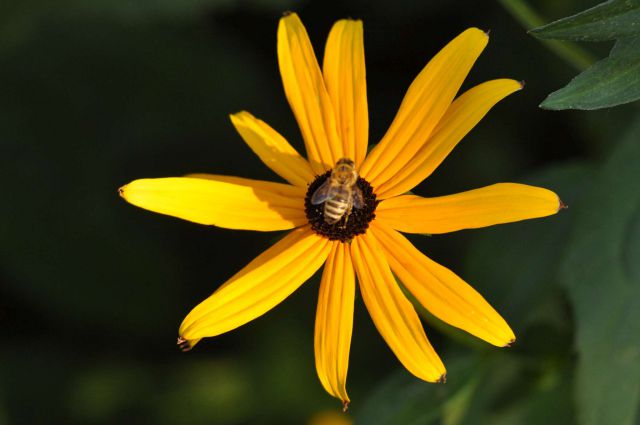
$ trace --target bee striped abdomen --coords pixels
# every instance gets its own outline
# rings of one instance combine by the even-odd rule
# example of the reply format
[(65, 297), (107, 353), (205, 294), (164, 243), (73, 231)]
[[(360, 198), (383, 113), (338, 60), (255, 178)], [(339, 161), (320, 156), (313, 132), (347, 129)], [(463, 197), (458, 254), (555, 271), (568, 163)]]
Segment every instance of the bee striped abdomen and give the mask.
[(325, 221), (329, 224), (333, 224), (339, 221), (344, 215), (347, 210), (349, 205), (348, 200), (339, 198), (335, 198), (326, 201), (324, 205), (324, 215)]

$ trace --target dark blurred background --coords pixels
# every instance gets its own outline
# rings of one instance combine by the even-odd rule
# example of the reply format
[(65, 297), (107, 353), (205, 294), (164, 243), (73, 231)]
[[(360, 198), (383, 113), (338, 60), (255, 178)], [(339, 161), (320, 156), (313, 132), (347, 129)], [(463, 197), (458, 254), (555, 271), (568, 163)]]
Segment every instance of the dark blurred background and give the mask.
[[(415, 190), (422, 195), (442, 195), (504, 181), (536, 183), (556, 190), (571, 208), (560, 215), (540, 220), (446, 235), (411, 238), (426, 254), (457, 272), (481, 292), (510, 323), (520, 339), (511, 350), (496, 349), (452, 329), (423, 313), (428, 335), (449, 369), (447, 385), (422, 384), (401, 367), (372, 325), (361, 299), (357, 299), (348, 388), (353, 404), (348, 416), (359, 424), (569, 424), (577, 422), (575, 394), (575, 309), (557, 273), (581, 198), (600, 167), (626, 133), (638, 111), (634, 105), (597, 112), (549, 112), (536, 107), (549, 93), (563, 86), (578, 72), (530, 36), (498, 2), (477, 1), (348, 0), (341, 2), (278, 0), (61, 0), (17, 0), (0, 3), (0, 172), (3, 190), (0, 212), (0, 321), (3, 331), (0, 355), (0, 424), (306, 424), (320, 411), (338, 411), (341, 405), (323, 391), (314, 370), (313, 333), (318, 275), (266, 316), (232, 332), (203, 342), (186, 355), (176, 349), (177, 326), (190, 309), (280, 236), (200, 226), (135, 208), (118, 197), (116, 188), (134, 179), (206, 172), (280, 181), (253, 154), (231, 127), (227, 114), (246, 109), (272, 125), (302, 151), (298, 129), (284, 97), (276, 59), (277, 19), (288, 9), (300, 13), (320, 59), (332, 22), (345, 17), (364, 19), (371, 144), (383, 135), (412, 79), (444, 44), (471, 25), (491, 31), (491, 40), (462, 89), (492, 78), (510, 77), (526, 81), (526, 88), (503, 101), (472, 131), (435, 174)], [(549, 21), (596, 4), (586, 0), (545, 1), (530, 4)], [(595, 56), (604, 56), (610, 46), (589, 45)]]

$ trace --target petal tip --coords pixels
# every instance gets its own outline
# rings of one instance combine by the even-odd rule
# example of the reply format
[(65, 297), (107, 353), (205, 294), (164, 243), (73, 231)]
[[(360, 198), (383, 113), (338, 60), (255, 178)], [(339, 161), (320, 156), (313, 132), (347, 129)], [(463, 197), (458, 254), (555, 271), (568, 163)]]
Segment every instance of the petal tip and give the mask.
[(288, 10), (290, 11), (287, 11), (283, 12), (282, 16), (280, 19), (280, 25), (286, 25), (287, 22), (296, 22), (296, 21), (300, 22), (300, 19), (296, 12)]
[(507, 348), (512, 347), (516, 340), (517, 339), (513, 338), (511, 339), (502, 347)]
[(288, 32), (292, 30), (291, 28), (296, 25), (297, 21), (299, 22), (299, 17), (295, 12), (291, 11), (285, 11), (279, 20), (278, 29), (278, 38), (285, 36)]
[(348, 400), (343, 400), (342, 405), (342, 412), (345, 413), (346, 413), (350, 405), (350, 401)]
[(189, 351), (193, 348), (189, 341), (184, 338), (180, 336), (177, 339), (177, 345), (181, 352), (187, 352)]
[(247, 121), (251, 116), (251, 114), (246, 111), (242, 110), (229, 114), (229, 118), (231, 122), (234, 127), (246, 126)]
[(521, 80), (517, 82), (519, 83), (520, 86), (520, 90), (524, 89), (526, 84), (525, 80)]
[(128, 185), (127, 183), (126, 185), (124, 185), (119, 188), (118, 187), (118, 192), (119, 196), (126, 200), (125, 192)]
[(481, 37), (488, 41), (489, 37), (490, 30), (484, 31), (482, 29), (475, 27), (471, 27), (469, 28), (462, 33), (466, 33), (480, 38)]
[(565, 204), (560, 198), (559, 200), (558, 211), (569, 208), (567, 204)]
[(446, 373), (444, 373), (437, 379), (436, 383), (442, 384), (446, 383), (447, 379)]

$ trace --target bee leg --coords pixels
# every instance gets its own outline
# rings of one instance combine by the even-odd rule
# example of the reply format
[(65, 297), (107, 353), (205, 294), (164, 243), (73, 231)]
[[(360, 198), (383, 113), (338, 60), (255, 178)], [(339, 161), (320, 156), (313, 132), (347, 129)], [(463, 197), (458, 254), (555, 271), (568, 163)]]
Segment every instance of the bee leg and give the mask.
[(346, 228), (347, 223), (352, 210), (352, 204), (349, 204), (345, 213), (345, 218), (344, 227)]

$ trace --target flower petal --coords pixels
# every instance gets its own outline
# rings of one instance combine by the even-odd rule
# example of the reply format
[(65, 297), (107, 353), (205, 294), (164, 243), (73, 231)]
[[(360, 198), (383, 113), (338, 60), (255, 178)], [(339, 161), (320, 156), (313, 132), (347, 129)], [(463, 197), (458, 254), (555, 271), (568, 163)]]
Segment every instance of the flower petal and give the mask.
[(406, 193), (428, 177), (440, 164), (459, 142), (486, 114), (493, 106), (508, 95), (523, 88), (522, 83), (508, 79), (499, 79), (483, 83), (469, 90), (456, 99), (447, 110), (427, 141), (405, 167), (378, 188), (375, 192), (380, 200)]
[(353, 324), (354, 299), (355, 295), (355, 276), (348, 245), (333, 241), (333, 247), (325, 266), (320, 286), (315, 326), (315, 354), (316, 370), (325, 390), (335, 397), (341, 399), (346, 407), (350, 401), (346, 391), (346, 381)]
[(498, 314), (480, 294), (450, 270), (434, 262), (419, 251), (403, 235), (378, 222), (370, 229), (379, 240), (392, 269), (405, 286), (427, 310), (440, 319), (451, 325), (464, 330), (496, 346), (509, 346), (515, 339), (515, 335), (503, 318)]
[(269, 231), (290, 229), (307, 223), (304, 208), (305, 189), (283, 184), (227, 176), (207, 175), (198, 175), (198, 178), (188, 177), (145, 179), (136, 180), (120, 188), (120, 193), (129, 203), (145, 209), (198, 223), (233, 229)]
[(477, 189), (446, 196), (427, 198), (411, 195), (400, 196), (381, 201), (376, 210), (376, 219), (399, 231), (409, 233), (438, 234), (473, 228), (477, 228), (552, 215), (558, 212), (563, 205), (555, 193), (544, 188), (514, 183), (501, 183)]
[(317, 235), (306, 226), (294, 230), (266, 251), (260, 255), (225, 283), (210, 296), (193, 309), (184, 320), (180, 328), (180, 336), (189, 341), (218, 335), (236, 328), (262, 315), (284, 300), (316, 272), (325, 261), (329, 253), (331, 244), (328, 240)]
[(307, 161), (289, 144), (285, 138), (263, 121), (256, 118), (245, 110), (230, 116), (232, 122), (238, 132), (249, 146), (264, 163), (276, 173), (293, 185), (305, 188), (314, 179), (314, 175)]
[(363, 235), (356, 237), (351, 244), (352, 257), (358, 278), (363, 299), (377, 329), (400, 361), (412, 374), (426, 381), (433, 382), (442, 381), (446, 371), (440, 359), (429, 342), (416, 312), (412, 305), (404, 296), (390, 270), (384, 253), (370, 231)]
[(335, 23), (329, 35), (325, 49), (323, 72), (327, 90), (332, 100), (337, 122), (338, 132), (343, 145), (342, 155), (353, 160), (359, 168), (366, 155), (368, 140), (368, 129), (369, 125), (366, 86), (366, 75), (364, 54), (363, 27), (362, 20), (341, 20)]
[(363, 164), (360, 174), (370, 182), (374, 188), (378, 188), (404, 167), (426, 141), (450, 105), (473, 64), (488, 42), (488, 35), (476, 28), (469, 28), (449, 43), (427, 64), (408, 89), (397, 114), (389, 129), (381, 141), (372, 151)]
[(336, 120), (331, 99), (328, 94), (325, 85), (316, 57), (306, 31), (301, 21), (295, 13), (291, 13), (280, 20), (278, 31), (278, 56), (280, 71), (286, 96), (299, 125), (305, 144), (309, 161), (312, 169), (317, 174), (321, 174), (332, 168), (337, 160), (343, 156), (342, 145), (338, 137)]

